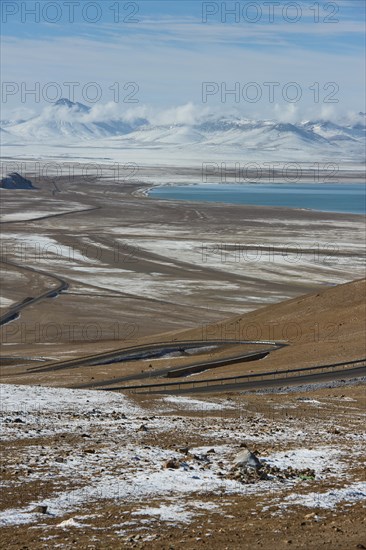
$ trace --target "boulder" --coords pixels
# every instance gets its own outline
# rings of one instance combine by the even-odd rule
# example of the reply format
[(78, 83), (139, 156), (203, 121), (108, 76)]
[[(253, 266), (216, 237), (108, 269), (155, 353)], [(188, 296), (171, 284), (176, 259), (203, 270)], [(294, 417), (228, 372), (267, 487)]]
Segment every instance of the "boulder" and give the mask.
[(262, 467), (261, 463), (254, 453), (253, 453), (248, 449), (243, 449), (235, 456), (234, 461), (234, 467), (242, 469), (258, 469)]

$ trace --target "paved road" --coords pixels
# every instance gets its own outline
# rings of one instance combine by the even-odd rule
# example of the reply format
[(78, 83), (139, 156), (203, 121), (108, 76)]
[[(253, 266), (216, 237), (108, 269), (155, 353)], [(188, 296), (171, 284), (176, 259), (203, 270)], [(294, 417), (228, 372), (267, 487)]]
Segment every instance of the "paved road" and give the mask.
[(50, 273), (29, 267), (22, 266), (10, 261), (1, 261), (2, 264), (11, 266), (23, 270), (29, 271), (52, 279), (58, 282), (58, 286), (41, 294), (36, 297), (30, 297), (10, 307), (6, 313), (0, 316), (0, 326), (5, 324), (17, 318), (22, 310), (47, 298), (55, 297), (65, 290), (69, 287), (68, 283), (64, 280)]
[[(67, 282), (51, 273), (16, 264), (17, 263), (11, 261), (1, 260), (4, 265), (9, 265), (16, 268), (30, 271), (55, 280), (59, 283), (58, 287), (52, 290), (46, 292), (36, 297), (27, 298), (24, 300), (10, 307), (7, 312), (0, 317), (0, 326), (18, 318), (20, 312), (31, 305), (33, 305), (44, 299), (55, 297), (63, 291), (68, 289), (69, 286)], [(68, 216), (73, 214), (89, 212), (101, 209), (101, 206), (87, 208), (54, 214), (50, 214), (36, 218), (33, 218), (25, 220), (19, 220), (1, 221), (0, 224), (11, 224), (37, 222), (43, 220), (52, 218)]]
[[(191, 373), (192, 372), (199, 372), (224, 366), (231, 364), (239, 363), (247, 361), (253, 361), (262, 358), (280, 347), (272, 347), (274, 348), (246, 353), (219, 359), (201, 362), (197, 362), (186, 366), (179, 370)], [(143, 380), (147, 380), (153, 377), (169, 378), (176, 377), (174, 375), (177, 369), (171, 369), (171, 367), (164, 367), (166, 368), (150, 371), (146, 371), (142, 373), (137, 373), (118, 378), (115, 378), (98, 382), (91, 384), (84, 384), (76, 387), (81, 388), (93, 388), (104, 387), (109, 385), (132, 381)]]
[[(113, 350), (99, 354), (94, 354), (89, 356), (57, 362), (33, 368), (27, 370), (30, 372), (48, 372), (76, 368), (80, 366), (96, 366), (114, 363), (145, 359), (162, 356), (164, 354), (195, 348), (215, 346), (232, 345), (262, 345), (267, 347), (253, 352), (241, 353), (234, 357), (233, 356), (202, 362), (195, 362), (185, 368), (196, 367), (213, 368), (225, 364), (239, 362), (251, 356), (271, 352), (286, 345), (284, 342), (260, 341), (217, 340), (213, 341), (193, 340), (185, 341), (161, 342)], [(113, 383), (147, 378), (151, 378), (152, 372), (147, 372), (127, 376), (109, 381), (104, 381), (103, 384)], [(169, 367), (162, 369), (153, 371), (153, 376), (166, 375), (173, 370)]]
[(94, 207), (90, 208), (64, 212), (56, 214), (48, 214), (40, 217), (27, 219), (19, 220), (0, 221), (1, 226), (2, 225), (9, 224), (27, 223), (32, 222), (36, 222), (47, 219), (53, 218), (70, 215), (79, 213), (90, 212), (92, 211), (101, 209), (101, 207), (97, 206), (99, 207)]
[[(145, 388), (136, 389), (131, 391), (138, 394), (172, 394), (176, 395), (218, 393), (243, 390), (251, 390), (271, 388), (280, 388), (295, 385), (312, 384), (324, 381), (330, 381), (342, 379), (358, 378), (366, 376), (366, 370), (365, 365), (347, 369), (330, 370), (327, 372), (320, 372), (304, 375), (287, 376), (269, 379), (225, 384), (211, 384), (207, 386), (202, 386), (190, 387), (172, 388), (164, 387), (160, 389), (153, 388), (149, 391)], [(122, 388), (109, 388), (104, 391), (127, 391), (128, 387)]]
[(341, 369), (341, 370), (315, 374), (280, 378), (269, 380), (264, 380), (253, 382), (245, 382), (233, 384), (211, 386), (204, 388), (194, 388), (193, 390), (173, 391), (168, 391), (163, 393), (177, 393), (181, 394), (186, 393), (212, 393), (253, 389), (278, 388), (285, 386), (304, 384), (311, 384), (323, 381), (328, 381), (361, 377), (366, 375), (366, 370), (364, 366), (346, 370)]

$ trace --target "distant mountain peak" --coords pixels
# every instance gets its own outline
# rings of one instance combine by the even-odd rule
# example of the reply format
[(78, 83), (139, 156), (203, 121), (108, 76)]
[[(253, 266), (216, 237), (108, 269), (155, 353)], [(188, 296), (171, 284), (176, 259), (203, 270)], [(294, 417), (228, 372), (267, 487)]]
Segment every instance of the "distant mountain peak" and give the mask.
[(70, 109), (73, 109), (80, 112), (84, 112), (86, 113), (90, 111), (90, 108), (83, 104), (78, 102), (73, 102), (66, 98), (61, 98), (52, 105), (57, 106), (55, 107), (60, 106), (66, 107)]

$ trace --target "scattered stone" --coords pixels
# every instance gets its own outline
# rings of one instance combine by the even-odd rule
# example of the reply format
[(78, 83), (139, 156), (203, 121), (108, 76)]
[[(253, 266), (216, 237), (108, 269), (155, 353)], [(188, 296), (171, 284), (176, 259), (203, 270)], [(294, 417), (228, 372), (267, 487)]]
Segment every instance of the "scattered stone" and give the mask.
[(252, 484), (256, 483), (261, 480), (269, 479), (267, 473), (261, 469), (257, 469), (251, 468), (249, 469), (235, 468), (226, 476), (230, 479), (233, 479), (240, 482), (244, 484)]
[(32, 511), (35, 513), (47, 514), (48, 506), (46, 505), (37, 505)]
[(180, 452), (187, 455), (189, 451), (189, 447), (181, 447), (183, 448), (179, 448), (179, 452)]
[(210, 462), (209, 457), (205, 454), (201, 455), (193, 455), (193, 458), (199, 462)]
[(167, 469), (179, 469), (180, 465), (180, 461), (175, 458), (171, 458), (166, 461), (164, 467)]
[(315, 479), (315, 471), (309, 468), (301, 470), (290, 467), (283, 469), (276, 466), (272, 466), (263, 463), (257, 458), (256, 454), (245, 448), (237, 454), (234, 460), (234, 465), (227, 476), (229, 479), (233, 479), (245, 484), (255, 483), (261, 480), (266, 480), (271, 479), (279, 481), (283, 481), (286, 479), (293, 479), (297, 478), (305, 481)]

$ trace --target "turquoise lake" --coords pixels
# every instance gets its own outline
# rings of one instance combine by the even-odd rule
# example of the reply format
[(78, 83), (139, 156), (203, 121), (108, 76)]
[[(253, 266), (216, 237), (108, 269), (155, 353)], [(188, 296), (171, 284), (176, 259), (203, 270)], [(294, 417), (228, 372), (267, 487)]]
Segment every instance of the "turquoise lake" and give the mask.
[(259, 206), (269, 206), (308, 209), (320, 211), (359, 214), (365, 214), (366, 206), (366, 189), (364, 184), (280, 184), (211, 184), (189, 185), (174, 185), (154, 188), (150, 191), (149, 196), (161, 199), (168, 199), (194, 201), (220, 202), (230, 204), (247, 204)]

